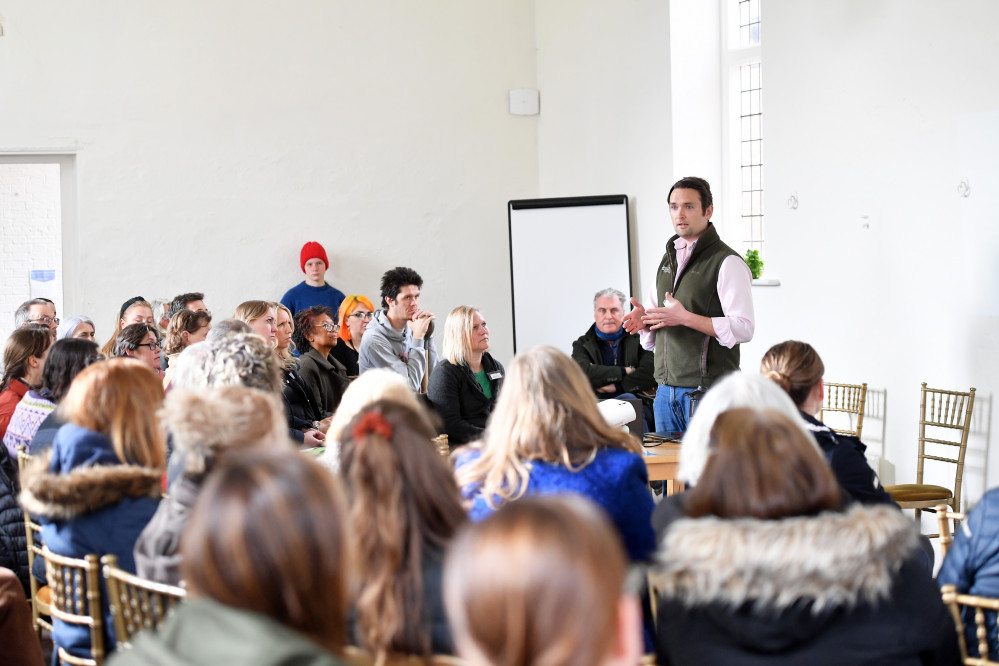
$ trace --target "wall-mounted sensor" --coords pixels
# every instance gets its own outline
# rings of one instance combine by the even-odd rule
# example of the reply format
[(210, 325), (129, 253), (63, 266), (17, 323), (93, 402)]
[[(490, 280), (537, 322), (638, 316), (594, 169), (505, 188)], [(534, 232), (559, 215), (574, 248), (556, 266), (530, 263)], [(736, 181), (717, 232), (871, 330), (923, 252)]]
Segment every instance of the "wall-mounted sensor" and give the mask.
[(532, 89), (515, 89), (509, 91), (509, 105), (510, 113), (514, 115), (537, 115), (539, 112), (539, 91)]

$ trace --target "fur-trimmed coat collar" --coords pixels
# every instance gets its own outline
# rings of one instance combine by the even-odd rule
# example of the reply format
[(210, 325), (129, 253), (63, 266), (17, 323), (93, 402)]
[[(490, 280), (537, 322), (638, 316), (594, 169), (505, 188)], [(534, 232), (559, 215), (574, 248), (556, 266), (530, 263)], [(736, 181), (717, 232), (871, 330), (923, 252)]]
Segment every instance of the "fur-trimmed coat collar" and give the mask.
[[(34, 460), (24, 471), (21, 481), (22, 489), (20, 497), (22, 507), (30, 513), (54, 521), (72, 519), (114, 505), (125, 499), (146, 497), (159, 498), (162, 488), (162, 473), (158, 470), (117, 462), (97, 451), (85, 449), (83, 457), (65, 451), (66, 441), (61, 430), (52, 451)], [(87, 432), (88, 444), (93, 445), (95, 433)], [(68, 460), (75, 460), (79, 463), (76, 467), (64, 464)]]
[(914, 523), (895, 508), (854, 506), (843, 513), (829, 512), (816, 516), (775, 520), (703, 518), (678, 520), (667, 532), (660, 555), (662, 570), (657, 576), (661, 596), (692, 606), (721, 603), (735, 608), (750, 602), (756, 609), (780, 611), (804, 601), (814, 613), (836, 607), (878, 602), (889, 596), (895, 576), (905, 560), (918, 546), (918, 534)]

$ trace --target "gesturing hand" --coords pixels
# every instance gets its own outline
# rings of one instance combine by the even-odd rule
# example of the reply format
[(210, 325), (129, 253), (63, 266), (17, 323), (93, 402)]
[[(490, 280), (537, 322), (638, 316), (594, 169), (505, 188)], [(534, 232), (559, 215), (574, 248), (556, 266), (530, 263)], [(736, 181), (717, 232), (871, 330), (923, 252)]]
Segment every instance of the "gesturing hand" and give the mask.
[(633, 307), (632, 311), (623, 317), (622, 325), (629, 334), (637, 332), (646, 327), (642, 320), (646, 312), (645, 308), (634, 298), (629, 299)]
[(672, 326), (685, 325), (689, 313), (684, 306), (667, 292), (664, 297), (664, 305), (661, 307), (646, 309), (641, 321), (652, 330), (656, 330), (668, 326)]

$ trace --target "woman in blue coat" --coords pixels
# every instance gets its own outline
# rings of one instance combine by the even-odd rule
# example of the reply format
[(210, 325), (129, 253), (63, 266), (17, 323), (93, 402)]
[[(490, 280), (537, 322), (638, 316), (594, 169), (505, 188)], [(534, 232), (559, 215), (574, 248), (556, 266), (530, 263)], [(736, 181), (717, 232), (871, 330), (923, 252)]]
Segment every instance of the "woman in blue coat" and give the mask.
[[(971, 511), (956, 533), (954, 541), (941, 566), (937, 579), (938, 585), (955, 584), (959, 593), (990, 597), (999, 597), (999, 488), (988, 491)], [(999, 645), (996, 638), (997, 617), (995, 611), (986, 611), (986, 618), (989, 652), (988, 659), (999, 660)], [(973, 609), (964, 608), (964, 619), (969, 656), (979, 656)]]
[(631, 560), (649, 560), (656, 546), (651, 520), (653, 506), (641, 444), (629, 434), (609, 427), (599, 413), (590, 384), (577, 364), (554, 347), (540, 346), (518, 355), (511, 364), (504, 388), (482, 439), (457, 453), (456, 476), (474, 522), (491, 515), (501, 504), (529, 495), (573, 493), (583, 495), (602, 507), (614, 523)]
[[(41, 522), (43, 543), (54, 553), (78, 559), (90, 554), (115, 554), (121, 567), (134, 573), (133, 549), (137, 537), (157, 509), (165, 463), (165, 436), (156, 416), (163, 400), (163, 386), (156, 373), (139, 361), (121, 358), (95, 364), (80, 372), (60, 406), (67, 423), (56, 433), (51, 453), (34, 461), (22, 479), (22, 506)], [(54, 620), (53, 642), (59, 647), (78, 657), (90, 657), (90, 637), (88, 629)], [(105, 601), (104, 608), (105, 650), (115, 647), (111, 618)]]

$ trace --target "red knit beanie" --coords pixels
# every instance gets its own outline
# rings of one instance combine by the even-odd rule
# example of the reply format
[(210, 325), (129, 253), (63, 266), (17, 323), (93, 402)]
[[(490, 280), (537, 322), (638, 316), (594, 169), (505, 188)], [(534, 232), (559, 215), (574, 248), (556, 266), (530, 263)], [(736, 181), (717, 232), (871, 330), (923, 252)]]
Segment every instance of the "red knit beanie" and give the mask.
[(315, 241), (311, 241), (304, 244), (301, 250), (300, 257), (300, 263), (302, 271), (304, 272), (306, 262), (314, 258), (322, 259), (328, 270), (330, 264), (325, 250), (321, 244)]

